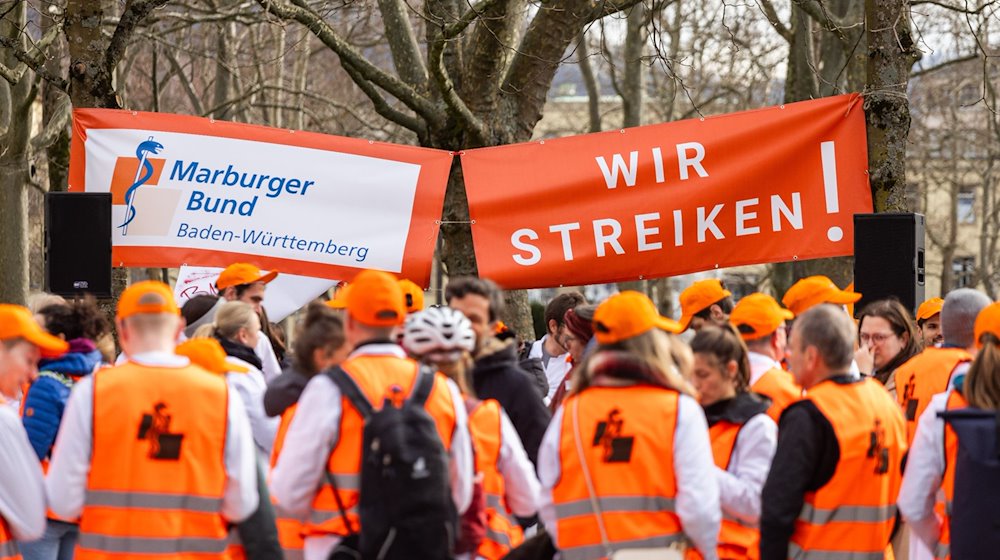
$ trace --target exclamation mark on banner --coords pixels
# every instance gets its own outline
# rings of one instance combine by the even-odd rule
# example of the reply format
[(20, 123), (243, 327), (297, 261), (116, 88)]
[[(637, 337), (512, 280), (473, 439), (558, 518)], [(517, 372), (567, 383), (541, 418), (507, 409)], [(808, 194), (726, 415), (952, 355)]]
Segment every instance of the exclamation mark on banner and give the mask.
[[(836, 163), (835, 142), (831, 141), (821, 142), (821, 147), (825, 200), (826, 210), (827, 214), (834, 214), (839, 213), (838, 180), (837, 181)], [(830, 241), (837, 242), (843, 239), (843, 231), (841, 227), (837, 226), (833, 226), (828, 229), (827, 236)]]

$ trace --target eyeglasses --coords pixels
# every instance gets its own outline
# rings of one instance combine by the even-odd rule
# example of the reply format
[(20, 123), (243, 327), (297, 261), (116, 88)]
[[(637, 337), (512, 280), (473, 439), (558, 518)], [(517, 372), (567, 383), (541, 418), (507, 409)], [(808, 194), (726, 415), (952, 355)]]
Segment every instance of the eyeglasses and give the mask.
[(859, 337), (863, 343), (871, 343), (880, 344), (884, 342), (890, 338), (896, 336), (895, 333), (862, 333)]

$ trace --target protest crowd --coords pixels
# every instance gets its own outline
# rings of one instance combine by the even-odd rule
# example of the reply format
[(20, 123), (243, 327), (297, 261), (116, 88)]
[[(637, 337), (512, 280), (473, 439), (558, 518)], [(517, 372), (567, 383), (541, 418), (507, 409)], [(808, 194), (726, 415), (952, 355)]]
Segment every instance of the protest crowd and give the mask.
[(545, 308), (546, 336), (523, 342), (501, 322), (505, 294), (487, 278), (453, 277), (445, 289), (446, 306), (425, 306), (421, 287), (383, 272), (365, 269), (327, 300), (313, 301), (301, 314), (288, 344), (261, 311), (275, 273), (237, 262), (218, 276), (218, 296), (197, 296), (178, 307), (171, 287), (155, 281), (136, 282), (123, 291), (112, 319), (92, 299), (35, 295), (30, 308), (0, 303), (0, 559), (48, 560), (183, 559), (559, 559), (956, 560), (1000, 557), (997, 461), (1000, 401), (1000, 305), (974, 289), (959, 289), (921, 304), (914, 318), (898, 300), (879, 300), (852, 311), (861, 296), (819, 275), (799, 280), (779, 300), (759, 292), (736, 301), (719, 279), (700, 280), (682, 291), (680, 320), (663, 317), (647, 295), (629, 290), (592, 303), (576, 292), (557, 295)]

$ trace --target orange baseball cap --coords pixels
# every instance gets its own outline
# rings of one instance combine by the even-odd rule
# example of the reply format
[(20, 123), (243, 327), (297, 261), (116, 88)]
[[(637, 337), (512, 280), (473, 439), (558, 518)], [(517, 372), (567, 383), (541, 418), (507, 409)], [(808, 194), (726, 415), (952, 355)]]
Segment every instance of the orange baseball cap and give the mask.
[(68, 351), (69, 345), (66, 341), (48, 333), (36, 322), (29, 309), (20, 305), (8, 304), (0, 304), (0, 340), (6, 340), (20, 338), (38, 347), (43, 358), (51, 358), (60, 356)]
[[(740, 330), (741, 336), (744, 340), (751, 340), (770, 335), (779, 329), (785, 321), (793, 319), (795, 315), (790, 311), (781, 307), (773, 297), (762, 293), (753, 293), (740, 300), (735, 306), (730, 316), (730, 322)], [(749, 327), (750, 332), (743, 332)]]
[(733, 294), (723, 287), (721, 280), (712, 278), (695, 282), (683, 291), (680, 296), (682, 315), (680, 319), (681, 331), (687, 329), (693, 316), (714, 304)]
[(351, 317), (363, 324), (374, 327), (390, 327), (402, 324), (406, 317), (406, 307), (403, 291), (397, 279), (390, 273), (372, 270), (365, 270), (358, 274), (352, 282), (349, 291), (346, 296), (346, 308)]
[(982, 349), (982, 344), (981, 339), (982, 335), (988, 332), (1000, 339), (1000, 302), (997, 303), (993, 303), (981, 310), (977, 316), (974, 325), (974, 332), (976, 347)]
[(347, 305), (347, 296), (349, 292), (350, 286), (349, 284), (343, 282), (337, 289), (333, 298), (324, 303), (329, 307), (338, 310), (346, 309)]
[(781, 302), (797, 316), (818, 304), (825, 303), (844, 305), (855, 303), (861, 299), (862, 294), (856, 292), (841, 290), (827, 276), (817, 275), (801, 279), (788, 289)]
[(424, 306), (424, 292), (422, 288), (415, 283), (407, 279), (400, 279), (399, 284), (403, 292), (406, 306), (408, 314), (417, 312), (423, 310)]
[(124, 319), (139, 314), (153, 314), (166, 313), (180, 316), (180, 311), (175, 301), (170, 287), (160, 281), (142, 281), (127, 287), (120, 297), (117, 309), (117, 319)]
[(644, 294), (634, 291), (625, 291), (611, 296), (597, 307), (593, 319), (594, 333), (599, 344), (613, 344), (642, 334), (656, 328), (677, 334), (684, 330), (678, 322), (666, 317), (661, 316), (652, 301)]
[(940, 313), (943, 307), (944, 299), (939, 297), (935, 297), (924, 301), (918, 308), (916, 316), (917, 321), (927, 320)]
[(247, 373), (249, 368), (228, 359), (226, 354), (220, 343), (215, 338), (192, 338), (176, 346), (175, 353), (189, 358), (192, 363), (205, 369), (212, 373), (223, 374), (230, 372)]
[(252, 284), (258, 282), (269, 283), (277, 277), (278, 272), (273, 270), (264, 275), (258, 267), (248, 263), (234, 263), (223, 270), (216, 282), (216, 286), (220, 291), (229, 287), (247, 284)]

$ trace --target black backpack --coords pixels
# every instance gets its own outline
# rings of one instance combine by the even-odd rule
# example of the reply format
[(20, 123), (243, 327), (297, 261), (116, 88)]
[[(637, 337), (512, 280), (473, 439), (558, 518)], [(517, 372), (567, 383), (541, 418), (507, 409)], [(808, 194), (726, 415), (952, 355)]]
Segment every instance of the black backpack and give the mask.
[(951, 557), (964, 560), (996, 559), (1000, 547), (1000, 454), (1000, 412), (968, 408), (945, 411), (939, 414), (955, 431), (958, 441), (955, 470), (954, 493), (950, 523)]
[(450, 490), (448, 457), (434, 421), (423, 406), (433, 387), (435, 373), (430, 368), (420, 367), (411, 394), (397, 408), (388, 397), (376, 411), (350, 376), (339, 366), (325, 371), (364, 418), (359, 512), (361, 527), (357, 549), (364, 560), (389, 560), (404, 559), (447, 560), (453, 557), (453, 547), (456, 536), (457, 516)]

